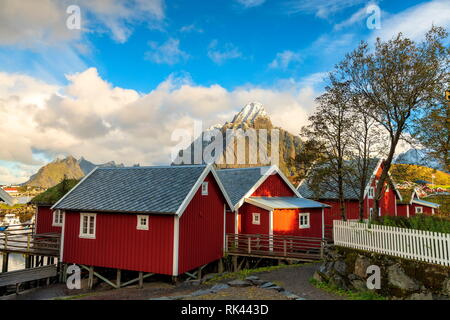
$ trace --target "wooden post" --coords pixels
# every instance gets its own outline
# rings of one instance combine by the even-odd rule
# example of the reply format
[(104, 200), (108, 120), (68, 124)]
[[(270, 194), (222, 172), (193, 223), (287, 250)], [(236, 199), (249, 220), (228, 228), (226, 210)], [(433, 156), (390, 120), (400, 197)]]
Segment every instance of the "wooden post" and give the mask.
[(224, 268), (223, 259), (220, 259), (218, 263), (218, 273), (220, 274), (224, 272)]
[(143, 271), (139, 272), (139, 288), (142, 289), (143, 287), (143, 272), (141, 272)]
[(226, 233), (225, 238), (225, 245), (224, 249), (226, 249), (223, 251), (228, 252), (228, 236)]
[(320, 254), (320, 258), (323, 259), (324, 257), (324, 241), (321, 241)]
[(287, 256), (287, 241), (285, 240), (283, 241), (284, 251), (284, 256)]
[(116, 280), (116, 285), (117, 287), (115, 288), (119, 289), (121, 286), (121, 270), (119, 269), (117, 269)]
[(93, 288), (94, 272), (94, 268), (95, 267), (91, 266), (89, 268), (88, 288), (91, 289)]
[(197, 273), (197, 278), (199, 281), (202, 277), (202, 267), (199, 267)]
[(27, 251), (31, 250), (30, 249), (31, 238), (31, 234), (29, 233), (27, 236)]
[(237, 258), (239, 257), (235, 256), (232, 256), (233, 271), (235, 272), (239, 271), (236, 269), (238, 269)]
[(2, 270), (3, 274), (5, 272), (8, 272), (8, 267), (9, 257), (9, 253), (3, 253), (3, 257)]
[(4, 241), (4, 249), (7, 250), (8, 244), (8, 232), (5, 232), (4, 235), (5, 236)]
[(252, 237), (248, 236), (248, 252), (250, 255), (251, 251), (251, 238)]

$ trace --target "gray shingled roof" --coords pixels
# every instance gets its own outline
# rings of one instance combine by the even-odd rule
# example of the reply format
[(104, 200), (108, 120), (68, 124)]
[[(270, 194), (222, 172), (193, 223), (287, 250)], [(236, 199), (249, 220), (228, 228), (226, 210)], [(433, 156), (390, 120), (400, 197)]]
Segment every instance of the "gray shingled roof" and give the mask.
[[(319, 186), (312, 187), (312, 177), (316, 174), (315, 170), (319, 170), (321, 169), (314, 168), (309, 172), (308, 176), (300, 185), (297, 189), (302, 196), (306, 198), (317, 199), (338, 199), (337, 184), (334, 179), (330, 177), (321, 181)], [(357, 186), (356, 176), (349, 176), (344, 184), (344, 195), (345, 199), (352, 200), (358, 200), (358, 196), (357, 192), (353, 186)], [(367, 181), (369, 181), (377, 166), (380, 160), (375, 158), (371, 159), (369, 167)], [(349, 165), (349, 162), (346, 163)]]
[(330, 206), (319, 202), (304, 198), (290, 197), (250, 197), (249, 199), (264, 206), (270, 207), (274, 209), (287, 209), (308, 208), (325, 208)]
[(0, 202), (4, 202), (10, 206), (13, 206), (15, 203), (14, 198), (13, 198), (5, 191), (1, 188), (0, 189)]
[(217, 170), (217, 173), (232, 203), (234, 207), (256, 183), (260, 180), (263, 175), (270, 167), (250, 167), (252, 168), (247, 168), (225, 169)]
[(174, 214), (180, 206), (205, 169), (205, 165), (198, 166), (174, 166), (150, 167), (104, 168), (99, 168), (94, 171), (83, 181), (55, 205), (55, 209), (104, 212), (149, 213)]

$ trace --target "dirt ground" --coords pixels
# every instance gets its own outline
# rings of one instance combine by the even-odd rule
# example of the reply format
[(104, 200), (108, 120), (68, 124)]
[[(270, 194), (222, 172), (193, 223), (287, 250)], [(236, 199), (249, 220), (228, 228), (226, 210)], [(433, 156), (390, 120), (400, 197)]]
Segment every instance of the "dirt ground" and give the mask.
[[(97, 287), (94, 291), (84, 290), (68, 290), (64, 284), (57, 284), (47, 287), (31, 290), (24, 292), (17, 296), (13, 295), (6, 297), (0, 297), (0, 300), (34, 300), (59, 299), (102, 300), (145, 300), (166, 297), (182, 296), (187, 295), (199, 290), (210, 288), (213, 285), (204, 285), (194, 286), (183, 283), (176, 285), (165, 282), (157, 281), (159, 282), (146, 282), (143, 289), (140, 289), (135, 286), (131, 286), (119, 289), (113, 289), (104, 283)], [(311, 300), (339, 300), (344, 298), (323, 291), (313, 286), (308, 282), (320, 264), (307, 264), (294, 267), (283, 268), (269, 272), (255, 273), (260, 279), (273, 282), (290, 292), (295, 294), (304, 299)], [(182, 299), (184, 300), (285, 300), (289, 298), (275, 290), (265, 289), (253, 286), (250, 287), (231, 287), (220, 291), (216, 293), (210, 293), (193, 297), (188, 297)], [(233, 279), (228, 279), (221, 282), (226, 283)]]

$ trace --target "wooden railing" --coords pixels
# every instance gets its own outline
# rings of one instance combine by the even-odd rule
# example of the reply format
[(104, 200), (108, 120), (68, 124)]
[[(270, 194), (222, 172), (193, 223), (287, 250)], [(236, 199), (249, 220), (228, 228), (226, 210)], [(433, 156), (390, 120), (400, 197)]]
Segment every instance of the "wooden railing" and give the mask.
[(47, 255), (58, 255), (60, 247), (60, 235), (55, 233), (37, 234), (34, 233), (34, 225), (30, 224), (23, 225), (11, 225), (4, 231), (0, 231), (0, 251), (9, 252), (16, 252)]
[(226, 245), (225, 250), (227, 253), (248, 255), (253, 256), (284, 258), (289, 258), (303, 260), (319, 260), (323, 255), (325, 240), (317, 238), (278, 235), (242, 234), (226, 234)]

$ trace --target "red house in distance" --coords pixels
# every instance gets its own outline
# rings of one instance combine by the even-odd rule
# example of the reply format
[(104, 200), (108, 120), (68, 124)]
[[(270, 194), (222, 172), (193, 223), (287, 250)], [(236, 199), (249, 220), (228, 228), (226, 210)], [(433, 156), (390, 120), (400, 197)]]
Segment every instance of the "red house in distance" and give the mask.
[(434, 215), (441, 205), (434, 203), (422, 200), (415, 189), (399, 189), (403, 199), (398, 204), (398, 216), (410, 217), (419, 214), (430, 215)]
[[(333, 224), (333, 220), (342, 220), (339, 203), (339, 198), (335, 188), (329, 188), (335, 184), (334, 180), (330, 177), (324, 181), (321, 181), (319, 186), (313, 186), (312, 176), (314, 176), (316, 168), (313, 168), (309, 173), (308, 177), (301, 182), (297, 189), (301, 195), (328, 204), (331, 208), (325, 210), (325, 224), (327, 227), (327, 236), (330, 237), (330, 228)], [(364, 218), (366, 219), (373, 214), (375, 190), (383, 168), (383, 160), (375, 159), (370, 160), (370, 175), (367, 180), (369, 181), (365, 189), (364, 206)], [(383, 189), (383, 194), (380, 201), (379, 216), (398, 216), (397, 201), (401, 201), (402, 197), (390, 176)], [(345, 205), (346, 217), (350, 220), (355, 220), (359, 219), (359, 206), (357, 193), (354, 184), (346, 182), (344, 186)]]
[(212, 166), (198, 165), (196, 166), (174, 166), (111, 168), (97, 168), (87, 175), (83, 180), (52, 207), (53, 210), (61, 210), (63, 214), (62, 242), (60, 260), (65, 263), (73, 263), (84, 266), (108, 268), (177, 276), (222, 258), (224, 253), (225, 210), (231, 203), (215, 171)]
[(62, 212), (58, 210), (51, 210), (51, 207), (77, 184), (80, 180), (70, 179), (65, 179), (55, 186), (48, 189), (44, 192), (38, 195), (31, 200), (30, 203), (36, 205), (35, 222), (35, 231), (37, 234), (56, 233), (62, 233), (62, 225), (63, 219)]

